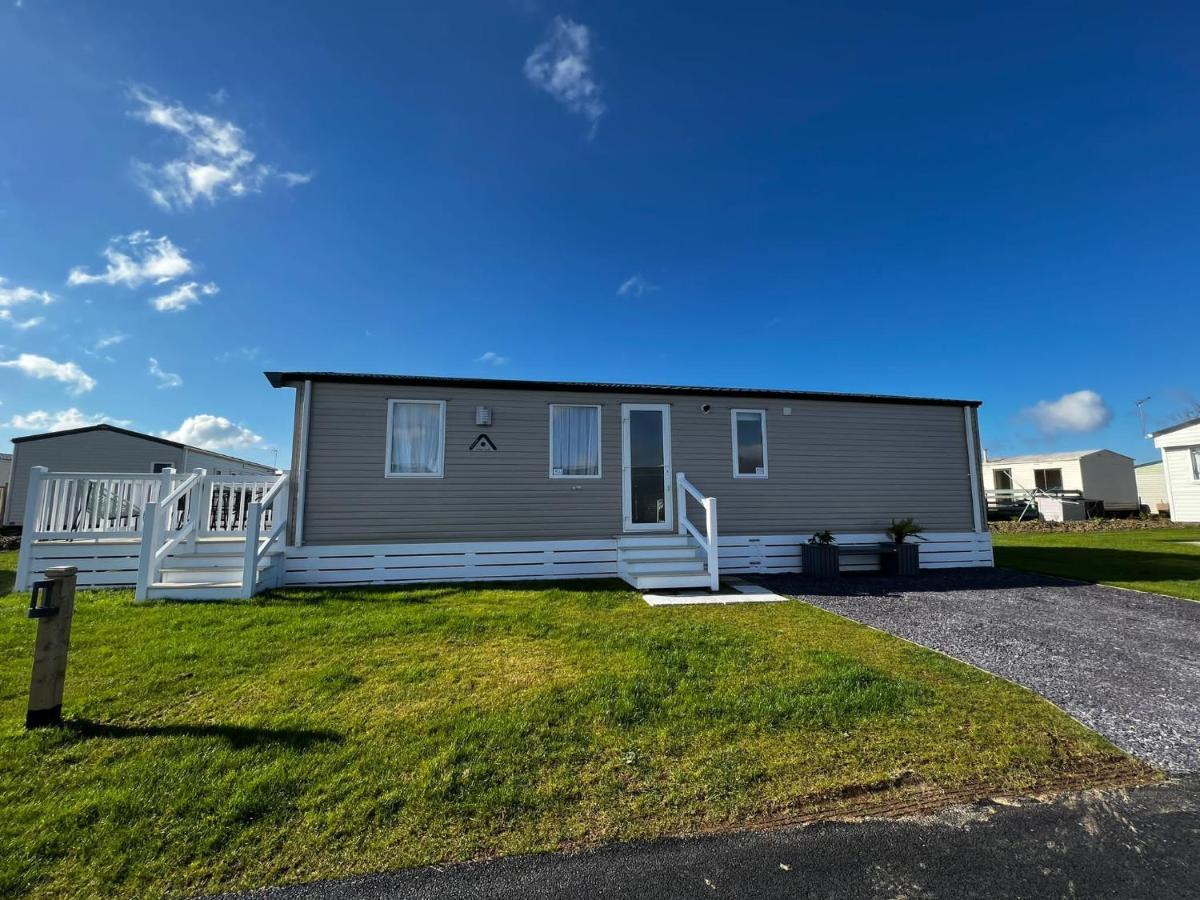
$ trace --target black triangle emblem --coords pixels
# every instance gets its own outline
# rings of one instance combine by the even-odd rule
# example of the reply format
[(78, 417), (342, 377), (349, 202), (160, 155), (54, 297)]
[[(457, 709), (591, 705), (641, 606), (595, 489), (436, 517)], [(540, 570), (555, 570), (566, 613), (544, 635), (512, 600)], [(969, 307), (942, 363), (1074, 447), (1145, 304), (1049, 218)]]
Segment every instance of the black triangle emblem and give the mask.
[(469, 451), (478, 451), (493, 452), (497, 450), (497, 447), (487, 434), (481, 433), (469, 447)]

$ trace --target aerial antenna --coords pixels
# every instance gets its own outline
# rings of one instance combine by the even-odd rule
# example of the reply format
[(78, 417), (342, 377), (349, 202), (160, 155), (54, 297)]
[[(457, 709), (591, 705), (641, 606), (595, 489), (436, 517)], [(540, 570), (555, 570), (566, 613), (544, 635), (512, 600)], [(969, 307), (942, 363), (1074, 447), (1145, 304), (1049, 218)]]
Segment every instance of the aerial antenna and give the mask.
[(1141, 433), (1143, 437), (1147, 437), (1147, 429), (1143, 405), (1151, 399), (1149, 395), (1135, 402), (1139, 418)]

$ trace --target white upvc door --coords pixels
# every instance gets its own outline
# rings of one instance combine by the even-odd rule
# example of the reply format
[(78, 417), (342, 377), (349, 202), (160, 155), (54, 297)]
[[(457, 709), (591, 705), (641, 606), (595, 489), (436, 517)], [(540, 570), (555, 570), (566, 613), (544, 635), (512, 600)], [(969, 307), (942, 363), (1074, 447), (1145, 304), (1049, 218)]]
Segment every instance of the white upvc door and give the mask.
[(671, 437), (670, 406), (665, 404), (622, 404), (622, 456), (623, 530), (630, 532), (645, 531), (669, 531), (673, 528), (674, 510), (674, 481), (671, 462)]

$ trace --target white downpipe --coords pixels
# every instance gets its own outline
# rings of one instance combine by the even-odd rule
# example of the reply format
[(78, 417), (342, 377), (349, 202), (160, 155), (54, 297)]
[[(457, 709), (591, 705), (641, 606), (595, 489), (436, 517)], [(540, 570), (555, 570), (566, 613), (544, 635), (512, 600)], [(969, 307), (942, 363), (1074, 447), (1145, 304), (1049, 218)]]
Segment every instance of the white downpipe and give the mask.
[(44, 477), (49, 471), (47, 467), (41, 466), (31, 467), (22, 527), (22, 537), (14, 586), (16, 591), (26, 591), (29, 587), (29, 578), (32, 565), (32, 553), (41, 497), (40, 494), (44, 484)]
[(297, 499), (294, 541), (295, 547), (303, 546), (304, 515), (305, 511), (307, 477), (310, 412), (312, 389), (312, 383), (309, 379), (304, 382), (301, 421), (300, 448), (298, 461), (297, 486)]
[(964, 405), (963, 409), (968, 455), (968, 463), (972, 505), (974, 530), (977, 534), (983, 531), (983, 526), (980, 505), (980, 477), (976, 459), (976, 438), (971, 408)]

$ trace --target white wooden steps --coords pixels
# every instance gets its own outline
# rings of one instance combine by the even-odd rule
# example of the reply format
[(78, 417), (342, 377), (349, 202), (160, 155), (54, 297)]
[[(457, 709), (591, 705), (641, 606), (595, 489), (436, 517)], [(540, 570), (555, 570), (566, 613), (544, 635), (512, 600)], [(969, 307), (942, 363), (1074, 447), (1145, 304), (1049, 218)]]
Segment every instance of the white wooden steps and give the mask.
[[(147, 589), (147, 599), (168, 599), (211, 600), (244, 598), (243, 577), (245, 538), (222, 538), (218, 539), (202, 539), (196, 542), (194, 549), (172, 551), (158, 566), (158, 578)], [(266, 553), (257, 565), (255, 592), (259, 589), (275, 585), (281, 572), (283, 557), (282, 548)]]
[(710, 587), (711, 578), (708, 571), (706, 553), (692, 535), (617, 536), (617, 564), (620, 577), (639, 590)]

